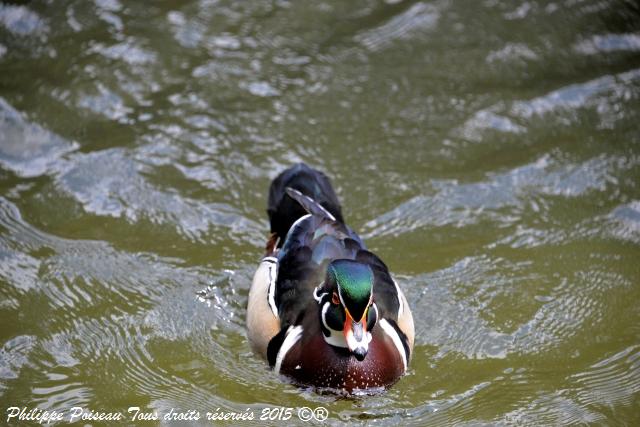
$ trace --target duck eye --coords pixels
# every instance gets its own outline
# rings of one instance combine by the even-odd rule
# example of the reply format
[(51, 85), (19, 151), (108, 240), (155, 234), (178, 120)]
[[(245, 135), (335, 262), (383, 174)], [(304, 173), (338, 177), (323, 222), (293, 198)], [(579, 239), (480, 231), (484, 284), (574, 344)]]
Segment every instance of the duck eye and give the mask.
[(340, 300), (338, 294), (335, 292), (333, 292), (332, 297), (332, 303), (337, 305), (340, 304)]

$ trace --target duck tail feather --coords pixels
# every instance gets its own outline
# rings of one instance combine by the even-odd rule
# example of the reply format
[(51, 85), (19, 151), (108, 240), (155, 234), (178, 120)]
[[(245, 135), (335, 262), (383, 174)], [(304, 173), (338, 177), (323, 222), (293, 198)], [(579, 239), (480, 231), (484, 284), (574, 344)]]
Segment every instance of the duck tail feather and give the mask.
[(310, 214), (314, 216), (324, 218), (334, 222), (336, 221), (336, 218), (326, 209), (312, 198), (303, 194), (303, 193), (291, 187), (286, 187), (285, 191), (291, 198), (295, 200)]

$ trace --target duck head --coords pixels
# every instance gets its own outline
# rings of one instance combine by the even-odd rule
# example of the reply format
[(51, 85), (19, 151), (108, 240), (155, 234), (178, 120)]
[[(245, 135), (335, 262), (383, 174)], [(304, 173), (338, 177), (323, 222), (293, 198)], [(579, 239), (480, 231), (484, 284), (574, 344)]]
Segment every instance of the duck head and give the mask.
[(364, 360), (367, 354), (369, 344), (372, 338), (371, 333), (378, 319), (378, 311), (373, 299), (373, 287), (374, 277), (371, 268), (367, 265), (352, 260), (341, 259), (332, 261), (328, 265), (325, 280), (316, 290), (314, 295), (319, 305), (322, 329), (325, 341), (333, 346), (345, 348), (359, 361)]

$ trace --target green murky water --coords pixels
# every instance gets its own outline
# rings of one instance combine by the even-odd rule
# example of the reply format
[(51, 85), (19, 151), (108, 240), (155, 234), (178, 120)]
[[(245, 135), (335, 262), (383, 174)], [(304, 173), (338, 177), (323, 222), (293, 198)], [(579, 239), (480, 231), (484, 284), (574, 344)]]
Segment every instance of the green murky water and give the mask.
[[(274, 2), (253, 1), (127, 2), (119, 0), (58, 1), (0, 4), (0, 424), (18, 425), (6, 410), (14, 406), (69, 413), (70, 408), (125, 413), (131, 405), (162, 416), (171, 410), (255, 412), (256, 419), (264, 408), (327, 407), (329, 424), (426, 425), (466, 424), (553, 425), (580, 423), (631, 425), (640, 422), (640, 8), (634, 1), (442, 1)], [(409, 374), (386, 394), (347, 400), (299, 389), (274, 376), (249, 350), (244, 325), (248, 287), (268, 232), (265, 210), (268, 182), (282, 169), (302, 160), (331, 175), (349, 222), (391, 267), (412, 304), (416, 325), (416, 346)], [(161, 419), (143, 425), (172, 424)]]

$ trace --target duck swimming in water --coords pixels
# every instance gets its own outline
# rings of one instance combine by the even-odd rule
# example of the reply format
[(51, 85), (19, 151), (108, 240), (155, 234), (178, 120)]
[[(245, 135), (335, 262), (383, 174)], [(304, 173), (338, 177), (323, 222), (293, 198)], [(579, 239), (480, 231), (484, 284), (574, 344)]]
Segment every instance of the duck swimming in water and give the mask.
[(385, 388), (393, 384), (406, 372), (413, 348), (414, 334), (413, 318), (405, 296), (382, 260), (367, 249), (361, 238), (345, 224), (337, 197), (327, 177), (322, 173), (302, 163), (283, 171), (271, 184), (268, 199), (268, 212), (272, 234), (253, 280), (249, 295), (247, 317), (248, 337), (253, 350), (267, 359), (273, 369), (301, 384), (351, 393), (355, 391)]

